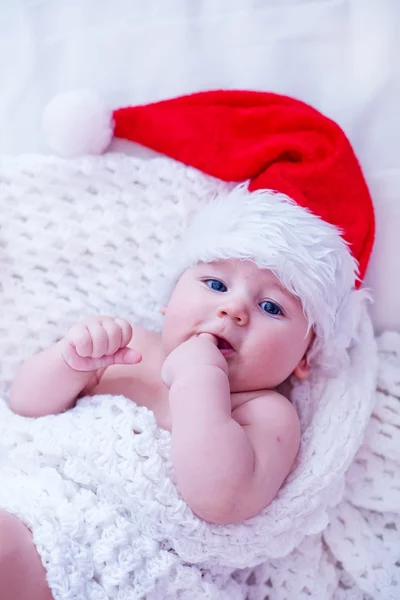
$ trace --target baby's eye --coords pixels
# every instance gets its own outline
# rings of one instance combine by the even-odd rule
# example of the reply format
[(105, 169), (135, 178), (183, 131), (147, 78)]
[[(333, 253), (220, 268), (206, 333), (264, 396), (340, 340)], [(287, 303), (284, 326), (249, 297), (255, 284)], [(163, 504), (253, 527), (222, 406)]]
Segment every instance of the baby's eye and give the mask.
[(221, 292), (225, 292), (227, 291), (227, 287), (221, 281), (214, 279), (206, 279), (205, 282), (209, 288), (213, 289), (213, 290)]
[(261, 308), (268, 314), (275, 316), (283, 315), (283, 312), (281, 308), (275, 303), (271, 301), (265, 301), (260, 304)]

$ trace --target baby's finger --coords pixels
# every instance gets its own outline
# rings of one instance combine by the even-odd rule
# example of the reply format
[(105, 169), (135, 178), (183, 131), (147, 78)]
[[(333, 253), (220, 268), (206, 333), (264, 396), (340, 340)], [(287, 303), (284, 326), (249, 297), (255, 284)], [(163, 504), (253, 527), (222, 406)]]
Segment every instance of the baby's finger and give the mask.
[(68, 342), (74, 347), (78, 356), (83, 357), (87, 357), (91, 356), (93, 348), (92, 338), (88, 329), (86, 325), (78, 324), (73, 326), (68, 333), (67, 338)]
[(112, 355), (116, 353), (118, 349), (122, 346), (122, 332), (120, 327), (116, 324), (112, 318), (105, 318), (100, 321), (107, 335), (108, 339), (108, 344), (107, 349), (105, 353), (107, 355)]
[(215, 345), (217, 346), (218, 345), (218, 341), (217, 337), (212, 334), (208, 333), (201, 333), (199, 336), (199, 338), (201, 338), (211, 342)]
[(121, 340), (120, 347), (123, 348), (127, 346), (131, 340), (132, 338), (132, 327), (130, 323), (124, 319), (119, 318), (115, 318), (114, 321), (117, 326), (121, 329)]
[(99, 358), (106, 355), (108, 347), (108, 336), (106, 331), (103, 327), (100, 321), (96, 320), (97, 321), (88, 322), (87, 325), (88, 330), (92, 338), (92, 342), (93, 346), (91, 356), (94, 358)]
[(137, 351), (130, 348), (125, 347), (117, 351), (111, 358), (113, 358), (113, 364), (123, 364), (127, 365), (140, 363), (142, 359), (142, 355)]

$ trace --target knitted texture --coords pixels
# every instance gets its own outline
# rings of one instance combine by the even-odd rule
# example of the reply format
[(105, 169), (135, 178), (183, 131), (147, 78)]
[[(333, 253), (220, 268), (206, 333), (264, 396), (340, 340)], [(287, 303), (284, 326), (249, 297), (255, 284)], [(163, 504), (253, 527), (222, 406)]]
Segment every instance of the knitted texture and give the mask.
[[(55, 600), (144, 599), (288, 600), (311, 597), (338, 600), (348, 598), (394, 600), (400, 592), (400, 495), (398, 484), (400, 477), (400, 335), (388, 333), (379, 339), (378, 389), (375, 393), (377, 354), (369, 318), (365, 312), (359, 326), (359, 343), (349, 349), (349, 370), (336, 380), (311, 380), (294, 388), (293, 398), (302, 424), (302, 445), (293, 470), (274, 502), (261, 514), (241, 524), (215, 527), (198, 519), (182, 500), (176, 487), (170, 457), (170, 433), (157, 427), (153, 413), (123, 398), (107, 396), (81, 399), (75, 408), (61, 415), (26, 420), (11, 413), (3, 400), (0, 405), (0, 506), (16, 515), (30, 527), (46, 570)], [(5, 400), (19, 361), (55, 341), (76, 321), (97, 313), (122, 316), (156, 330), (162, 325), (156, 289), (171, 246), (195, 209), (223, 184), (165, 158), (145, 161), (118, 155), (107, 156), (69, 161), (35, 156), (2, 159), (0, 168), (2, 303), (0, 327), (0, 394)]]

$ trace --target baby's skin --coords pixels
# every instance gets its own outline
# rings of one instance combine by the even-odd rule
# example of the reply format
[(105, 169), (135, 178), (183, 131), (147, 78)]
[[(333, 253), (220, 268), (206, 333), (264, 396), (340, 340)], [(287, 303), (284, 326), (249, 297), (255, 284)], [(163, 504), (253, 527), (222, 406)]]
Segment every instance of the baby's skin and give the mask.
[[(299, 449), (300, 429), (298, 417), (292, 404), (275, 389), (292, 374), (300, 378), (308, 377), (307, 352), (313, 337), (299, 299), (287, 292), (271, 272), (259, 269), (253, 262), (230, 259), (211, 263), (200, 263), (186, 270), (176, 285), (168, 304), (163, 310), (164, 324), (162, 332), (151, 332), (139, 327), (133, 328), (126, 320), (107, 316), (96, 316), (73, 326), (59, 343), (28, 359), (20, 368), (11, 389), (10, 406), (16, 413), (31, 417), (60, 413), (73, 407), (80, 396), (99, 394), (121, 394), (153, 411), (159, 425), (172, 433), (172, 460), (178, 489), (190, 508), (202, 519), (221, 524), (238, 522), (258, 513), (274, 499), (288, 474)], [(28, 531), (15, 518), (0, 512), (0, 600), (11, 578), (16, 591), (10, 600), (32, 597), (32, 584), (38, 591), (37, 600), (52, 598), (45, 584), (45, 574)], [(10, 552), (6, 553), (7, 538), (12, 532), (15, 572), (10, 574)], [(37, 566), (28, 579), (20, 579), (26, 561)]]

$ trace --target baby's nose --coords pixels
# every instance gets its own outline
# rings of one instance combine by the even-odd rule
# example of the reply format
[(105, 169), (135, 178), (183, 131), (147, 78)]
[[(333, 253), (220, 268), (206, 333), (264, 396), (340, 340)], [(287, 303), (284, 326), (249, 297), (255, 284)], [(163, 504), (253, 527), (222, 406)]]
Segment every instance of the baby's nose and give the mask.
[(227, 317), (235, 321), (239, 325), (243, 326), (243, 325), (247, 324), (249, 317), (247, 308), (244, 302), (233, 300), (220, 305), (217, 310), (217, 316), (221, 318)]

